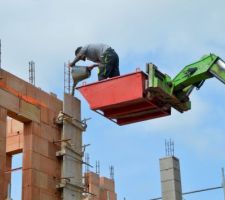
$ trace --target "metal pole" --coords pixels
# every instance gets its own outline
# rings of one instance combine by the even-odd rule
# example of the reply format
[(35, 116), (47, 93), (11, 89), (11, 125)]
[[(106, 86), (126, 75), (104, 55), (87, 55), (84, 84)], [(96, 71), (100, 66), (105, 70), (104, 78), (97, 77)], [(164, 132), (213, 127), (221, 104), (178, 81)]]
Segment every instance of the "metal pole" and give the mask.
[(1, 55), (2, 54), (1, 47), (1, 38), (0, 41), (0, 70), (1, 68)]
[(7, 199), (5, 200), (12, 200), (11, 197), (11, 183), (9, 183), (8, 186), (8, 190)]
[(33, 61), (33, 84), (35, 87), (35, 63)]
[(9, 182), (8, 187), (8, 199), (11, 199), (11, 184)]
[(66, 63), (64, 63), (64, 95), (66, 92)]
[(2, 74), (2, 69), (1, 71), (2, 67), (2, 63), (1, 65), (2, 60), (1, 58), (2, 56), (1, 41), (1, 38), (0, 41), (0, 79), (3, 79)]
[(224, 168), (222, 168), (222, 186), (224, 194), (224, 200), (225, 200), (225, 181)]
[[(182, 193), (182, 195), (187, 195), (195, 193), (206, 192), (206, 191), (215, 190), (223, 188), (224, 187), (219, 186), (217, 187), (208, 188), (204, 189), (196, 190), (188, 192)], [(152, 200), (160, 200), (163, 198), (161, 197), (156, 197), (158, 198), (149, 199)]]
[(35, 62), (34, 61), (30, 61), (29, 64), (29, 82), (33, 85), (35, 85)]
[(17, 167), (19, 168), (10, 169), (12, 170), (5, 171), (5, 173), (11, 173), (15, 171), (22, 170), (22, 167)]
[(218, 187), (214, 187), (210, 188), (197, 190), (189, 192), (186, 192), (182, 194), (184, 195), (196, 193), (208, 191), (213, 190), (221, 189), (223, 187), (219, 186)]

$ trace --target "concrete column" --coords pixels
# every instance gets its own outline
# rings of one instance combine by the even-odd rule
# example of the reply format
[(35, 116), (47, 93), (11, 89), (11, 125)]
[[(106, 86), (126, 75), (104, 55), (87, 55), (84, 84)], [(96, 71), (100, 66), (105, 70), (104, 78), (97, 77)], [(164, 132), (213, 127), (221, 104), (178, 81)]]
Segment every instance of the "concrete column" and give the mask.
[(82, 131), (84, 130), (80, 122), (81, 120), (81, 106), (80, 101), (76, 98), (68, 94), (64, 94), (63, 111), (66, 115), (63, 121), (63, 126), (61, 138), (62, 140), (69, 139), (69, 143), (62, 143), (61, 147), (61, 151), (58, 153), (62, 155), (61, 164), (61, 177), (69, 177), (66, 179), (62, 179), (58, 187), (62, 189), (62, 200), (81, 200), (82, 198), (83, 187), (82, 180), (82, 155), (83, 157), (82, 148)]
[(179, 160), (175, 157), (171, 156), (173, 157), (168, 157), (160, 159), (160, 167), (161, 183), (161, 187), (162, 199), (165, 200), (182, 200), (182, 191), (181, 182), (180, 169)]

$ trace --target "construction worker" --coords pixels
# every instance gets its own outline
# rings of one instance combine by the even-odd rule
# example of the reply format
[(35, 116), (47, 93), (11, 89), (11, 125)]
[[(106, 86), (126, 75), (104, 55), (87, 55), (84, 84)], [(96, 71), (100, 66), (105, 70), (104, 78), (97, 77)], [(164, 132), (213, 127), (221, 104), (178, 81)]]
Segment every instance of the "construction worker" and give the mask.
[(79, 61), (81, 60), (85, 61), (86, 59), (96, 63), (88, 67), (91, 70), (96, 67), (100, 68), (99, 69), (98, 78), (99, 81), (102, 80), (120, 75), (119, 68), (119, 58), (116, 52), (109, 46), (105, 44), (89, 44), (87, 45), (82, 47), (78, 47), (75, 51), (75, 58), (68, 66), (72, 67), (73, 66)]

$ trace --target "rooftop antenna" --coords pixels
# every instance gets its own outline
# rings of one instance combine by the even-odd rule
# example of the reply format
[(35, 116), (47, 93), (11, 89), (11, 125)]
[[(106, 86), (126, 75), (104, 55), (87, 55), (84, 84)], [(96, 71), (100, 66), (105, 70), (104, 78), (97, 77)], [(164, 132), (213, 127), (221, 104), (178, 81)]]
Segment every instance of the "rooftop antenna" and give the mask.
[(170, 138), (169, 141), (165, 140), (165, 152), (166, 156), (170, 157), (168, 156), (174, 156), (174, 140), (173, 142)]
[(89, 153), (85, 153), (85, 163), (86, 161), (85, 169), (85, 173), (86, 173), (90, 172), (89, 168), (90, 164), (90, 158)]
[(96, 161), (96, 174), (100, 175), (100, 161), (98, 161), (100, 160)]
[(34, 61), (30, 61), (29, 64), (29, 82), (33, 85), (35, 85), (35, 62)]
[(70, 94), (71, 92), (71, 74), (70, 67), (68, 67), (68, 66), (65, 62), (64, 65), (64, 93)]
[(113, 181), (114, 179), (114, 166), (110, 165), (109, 167), (110, 173), (110, 177)]

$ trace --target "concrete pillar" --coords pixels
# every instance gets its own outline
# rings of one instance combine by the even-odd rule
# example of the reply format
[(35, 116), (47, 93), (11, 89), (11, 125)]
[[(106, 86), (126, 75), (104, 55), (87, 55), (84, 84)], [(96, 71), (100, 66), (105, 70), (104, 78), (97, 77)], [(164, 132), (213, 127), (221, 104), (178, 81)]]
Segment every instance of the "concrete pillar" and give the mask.
[(160, 167), (161, 183), (161, 187), (162, 199), (165, 200), (182, 200), (182, 190), (181, 183), (180, 168), (179, 161), (176, 157), (172, 156), (173, 157), (168, 157), (160, 159)]
[(67, 139), (70, 142), (61, 142), (61, 149), (57, 155), (62, 157), (61, 162), (61, 176), (62, 178), (60, 184), (58, 184), (58, 188), (62, 190), (62, 200), (81, 200), (82, 198), (83, 187), (82, 178), (82, 159), (83, 155), (82, 148), (82, 133), (84, 130), (80, 122), (81, 120), (81, 109), (80, 101), (76, 98), (68, 94), (64, 94), (63, 110), (65, 117), (63, 120), (63, 125), (61, 139), (62, 141)]

